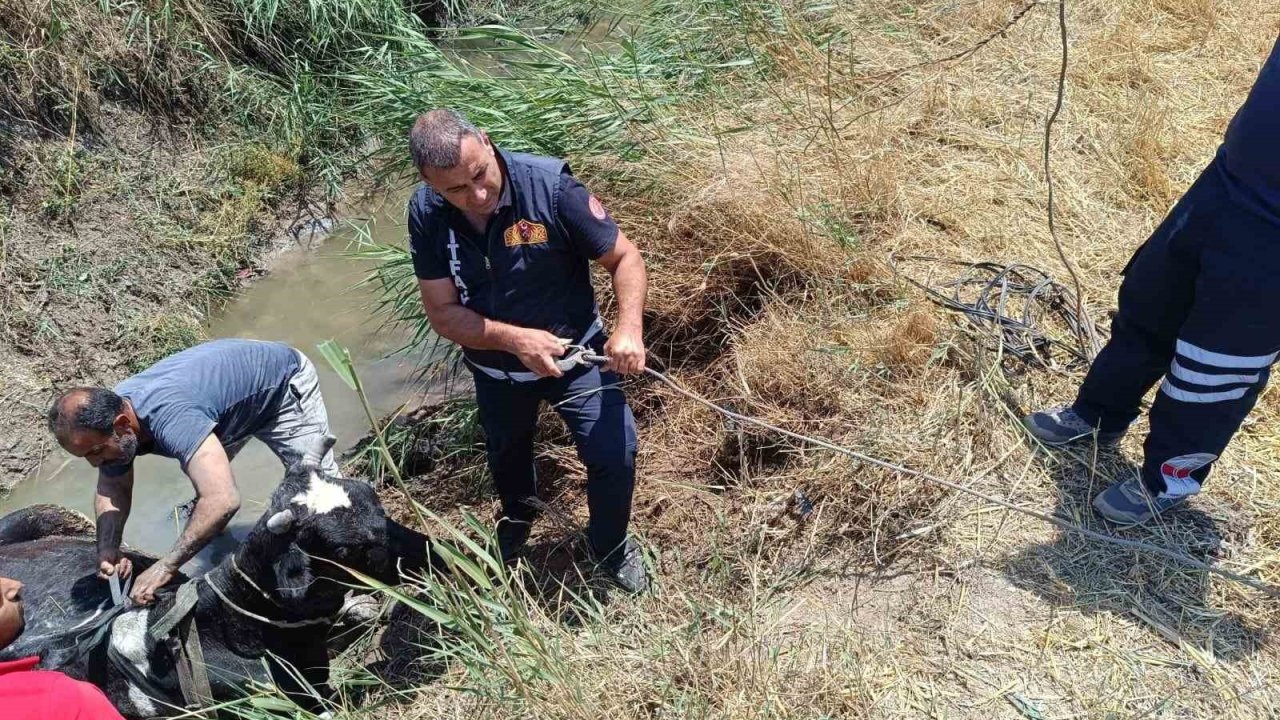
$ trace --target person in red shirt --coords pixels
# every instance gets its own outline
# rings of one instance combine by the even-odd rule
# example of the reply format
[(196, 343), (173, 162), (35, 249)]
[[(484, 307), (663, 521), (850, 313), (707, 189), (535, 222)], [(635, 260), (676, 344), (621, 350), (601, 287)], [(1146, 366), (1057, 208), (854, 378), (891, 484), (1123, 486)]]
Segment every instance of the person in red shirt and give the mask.
[[(123, 720), (100, 689), (89, 683), (75, 680), (59, 672), (36, 669), (40, 659), (34, 656), (0, 663), (0, 718), (7, 720)], [(20, 636), (25, 626), (22, 598), (23, 585), (16, 580), (0, 576), (0, 650)]]

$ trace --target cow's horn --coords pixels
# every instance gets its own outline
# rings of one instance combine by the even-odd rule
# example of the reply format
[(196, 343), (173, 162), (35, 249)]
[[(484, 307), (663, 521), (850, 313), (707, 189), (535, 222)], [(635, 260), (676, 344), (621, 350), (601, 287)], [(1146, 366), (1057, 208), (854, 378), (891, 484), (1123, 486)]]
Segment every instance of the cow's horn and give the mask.
[(272, 515), (267, 522), (267, 527), (270, 532), (278, 535), (288, 532), (292, 527), (296, 517), (291, 509), (286, 509)]

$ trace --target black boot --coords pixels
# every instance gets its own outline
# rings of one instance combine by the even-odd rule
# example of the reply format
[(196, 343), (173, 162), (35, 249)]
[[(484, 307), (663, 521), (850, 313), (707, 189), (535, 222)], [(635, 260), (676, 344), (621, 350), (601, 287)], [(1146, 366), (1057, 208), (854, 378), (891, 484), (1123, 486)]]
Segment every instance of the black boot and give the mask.
[(505, 563), (513, 563), (523, 551), (530, 535), (531, 527), (531, 521), (517, 520), (504, 516), (498, 520), (496, 535), (501, 560)]

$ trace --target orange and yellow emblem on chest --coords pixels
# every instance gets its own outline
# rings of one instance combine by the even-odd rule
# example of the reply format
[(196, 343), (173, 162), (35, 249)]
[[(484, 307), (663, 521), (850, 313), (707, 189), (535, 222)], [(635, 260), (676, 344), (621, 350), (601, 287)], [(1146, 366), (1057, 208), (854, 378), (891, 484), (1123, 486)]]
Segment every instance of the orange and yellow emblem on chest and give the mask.
[(504, 239), (506, 247), (513, 247), (521, 245), (529, 245), (542, 244), (548, 241), (547, 229), (543, 224), (535, 223), (522, 219), (504, 230)]

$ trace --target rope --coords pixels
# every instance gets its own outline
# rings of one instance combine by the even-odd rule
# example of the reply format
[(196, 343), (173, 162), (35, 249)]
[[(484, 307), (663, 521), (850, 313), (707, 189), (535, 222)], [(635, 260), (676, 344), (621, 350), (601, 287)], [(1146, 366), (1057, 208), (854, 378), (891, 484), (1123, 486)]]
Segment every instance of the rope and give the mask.
[(1000, 27), (969, 47), (945, 56), (919, 62), (905, 66), (875, 73), (851, 78), (852, 81), (861, 82), (893, 78), (913, 70), (919, 69), (936, 65), (943, 65), (964, 59), (976, 53), (998, 37), (1002, 37), (1028, 14), (1035, 7), (1040, 4), (1040, 0), (1031, 0), (1017, 11)]
[[(964, 262), (925, 256), (898, 257), (891, 254), (888, 262), (896, 275), (925, 292), (929, 299), (946, 308), (963, 313), (975, 330), (992, 337), (997, 346), (1003, 346), (1006, 355), (1030, 364), (1047, 366), (1050, 347), (1058, 347), (1070, 356), (1070, 367), (1086, 366), (1090, 359), (1080, 350), (1090, 342), (1094, 329), (1088, 318), (1078, 315), (1078, 297), (1043, 270), (1024, 264), (1001, 265), (993, 262)], [(898, 261), (944, 264), (964, 268), (959, 277), (934, 285), (913, 279), (899, 270)], [(1075, 341), (1067, 342), (1050, 336), (1042, 326), (1044, 316), (1056, 316)], [(971, 300), (965, 291), (974, 290)], [(943, 288), (950, 288), (950, 294), (944, 293)]]
[(253, 579), (248, 576), (243, 570), (238, 567), (235, 554), (230, 555), (231, 563), (231, 567), (248, 585), (259, 593), (262, 597), (273, 605), (280, 606), (279, 602), (255, 583)]
[(246, 617), (268, 625), (280, 628), (289, 629), (334, 623), (336, 618), (332, 617), (317, 618), (295, 621), (283, 621), (271, 619), (251, 612), (240, 607), (230, 600), (221, 588), (206, 575), (203, 580), (221, 601), (225, 605), (230, 609)]
[(612, 389), (620, 389), (621, 383), (611, 383), (577, 393), (568, 397), (550, 406), (553, 409), (557, 409), (570, 402)]
[(1061, 56), (1057, 86), (1055, 105), (1045, 124), (1043, 147), (1043, 160), (1047, 191), (1047, 218), (1049, 231), (1059, 257), (1072, 279), (1075, 288), (1076, 316), (1082, 319), (1086, 334), (1078, 336), (1082, 353), (1091, 358), (1100, 351), (1101, 346), (1084, 309), (1081, 281), (1073, 265), (1067, 256), (1057, 230), (1055, 207), (1055, 195), (1050, 160), (1050, 149), (1052, 128), (1063, 106), (1068, 65), (1068, 47), (1067, 24), (1065, 12), (1065, 0), (1058, 0), (1058, 21), (1060, 38)]
[[(1042, 158), (1047, 189), (1047, 215), (1048, 229), (1058, 257), (1071, 277), (1074, 293), (1054, 281), (1047, 273), (1034, 267), (1018, 264), (1003, 266), (988, 262), (968, 263), (918, 256), (902, 259), (952, 264), (967, 268), (962, 276), (943, 285), (954, 289), (950, 297), (932, 287), (898, 273), (894, 255), (889, 262), (897, 274), (926, 292), (932, 300), (950, 309), (965, 313), (974, 328), (992, 332), (1010, 355), (1028, 363), (1047, 365), (1044, 351), (1053, 344), (1063, 348), (1072, 356), (1073, 365), (1087, 364), (1101, 348), (1098, 333), (1084, 306), (1081, 280), (1066, 252), (1058, 230), (1056, 195), (1051, 162), (1052, 129), (1063, 108), (1068, 64), (1068, 43), (1065, 0), (1056, 2), (1061, 52), (1054, 105), (1045, 123), (1042, 146)], [(1037, 304), (1046, 306), (1069, 327), (1074, 346), (1046, 337), (1031, 312)], [(1032, 2), (1016, 12), (1006, 26), (970, 50), (975, 51), (1020, 20), (1037, 2)], [(1016, 295), (1024, 302), (1022, 317), (1014, 317), (1006, 312)], [(970, 302), (960, 298), (961, 289), (980, 287), (976, 300)], [(961, 53), (956, 57), (942, 58), (943, 63), (972, 53)]]
[[(1101, 542), (1153, 554), (1242, 584), (1275, 598), (1280, 598), (1280, 588), (1209, 564), (1173, 550), (1141, 541), (1125, 539), (1086, 528), (1053, 515), (1016, 504), (943, 478), (873, 457), (823, 439), (787, 430), (756, 418), (732, 411), (682, 387), (662, 373), (646, 367), (644, 372), (664, 383), (681, 395), (736, 421), (752, 425), (798, 440), (827, 449), (882, 468), (927, 481), (977, 498), (1012, 511), (1035, 518), (1063, 529)], [(585, 354), (583, 360), (598, 363), (608, 361), (603, 355)]]

